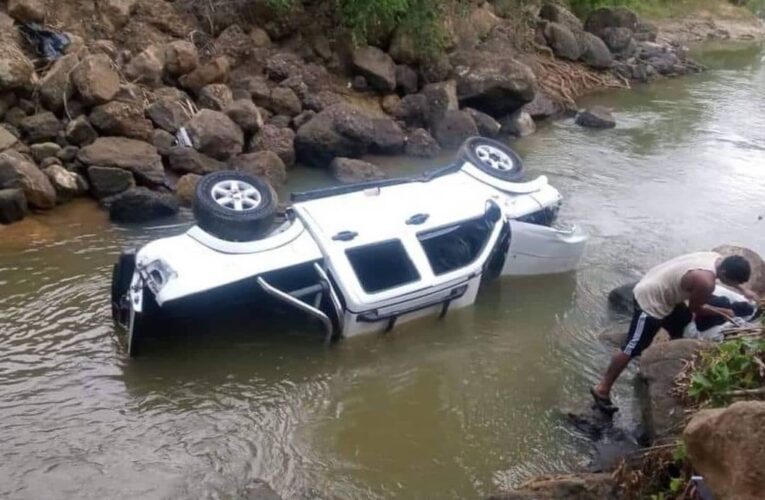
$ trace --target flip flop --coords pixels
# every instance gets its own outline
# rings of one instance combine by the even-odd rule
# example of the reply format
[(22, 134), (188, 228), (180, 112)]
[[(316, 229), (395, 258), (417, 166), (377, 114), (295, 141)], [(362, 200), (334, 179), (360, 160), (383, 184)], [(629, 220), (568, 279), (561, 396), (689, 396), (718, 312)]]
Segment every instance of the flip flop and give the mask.
[(598, 409), (609, 415), (613, 415), (615, 413), (619, 410), (617, 406), (613, 404), (613, 403), (609, 397), (604, 397), (600, 395), (596, 392), (594, 387), (590, 388), (590, 393), (592, 396)]

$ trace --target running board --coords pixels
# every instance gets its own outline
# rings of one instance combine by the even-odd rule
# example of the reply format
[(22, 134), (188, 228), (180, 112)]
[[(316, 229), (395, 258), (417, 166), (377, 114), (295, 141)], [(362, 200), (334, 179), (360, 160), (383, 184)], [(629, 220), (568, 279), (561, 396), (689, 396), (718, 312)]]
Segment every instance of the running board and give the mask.
[(257, 282), (266, 293), (294, 307), (319, 320), (325, 328), (325, 345), (331, 342), (334, 332), (333, 324), (329, 317), (323, 312), (317, 308), (304, 302), (298, 298), (273, 286), (261, 277), (257, 277)]

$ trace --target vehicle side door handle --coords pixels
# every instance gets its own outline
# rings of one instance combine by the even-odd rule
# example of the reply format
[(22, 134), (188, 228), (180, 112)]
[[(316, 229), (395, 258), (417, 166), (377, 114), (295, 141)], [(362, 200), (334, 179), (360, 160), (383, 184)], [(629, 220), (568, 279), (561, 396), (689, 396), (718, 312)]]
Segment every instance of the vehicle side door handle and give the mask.
[(352, 231), (342, 231), (333, 236), (331, 240), (338, 241), (351, 241), (357, 237), (359, 233)]
[(420, 213), (412, 216), (406, 220), (406, 224), (409, 225), (420, 225), (424, 223), (428, 220), (429, 216), (429, 214), (424, 213)]

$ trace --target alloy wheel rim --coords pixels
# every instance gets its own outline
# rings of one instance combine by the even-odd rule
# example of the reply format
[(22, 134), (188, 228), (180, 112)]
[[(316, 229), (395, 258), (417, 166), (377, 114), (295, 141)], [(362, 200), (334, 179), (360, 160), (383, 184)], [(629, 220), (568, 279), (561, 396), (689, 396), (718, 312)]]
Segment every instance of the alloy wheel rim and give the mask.
[(250, 211), (259, 207), (262, 202), (262, 197), (260, 191), (252, 185), (244, 181), (231, 179), (219, 182), (214, 185), (211, 190), (211, 195), (216, 204), (224, 208), (238, 212)]
[(478, 158), (487, 166), (495, 170), (504, 172), (511, 171), (514, 167), (514, 161), (507, 153), (496, 147), (484, 144), (476, 147), (475, 152)]

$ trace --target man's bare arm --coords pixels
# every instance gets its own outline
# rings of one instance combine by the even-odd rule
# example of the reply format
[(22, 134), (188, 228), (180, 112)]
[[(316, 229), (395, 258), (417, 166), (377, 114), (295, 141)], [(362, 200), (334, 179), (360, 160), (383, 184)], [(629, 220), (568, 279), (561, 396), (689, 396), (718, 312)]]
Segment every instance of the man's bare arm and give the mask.
[(716, 282), (716, 277), (710, 272), (698, 270), (689, 272), (683, 278), (681, 285), (684, 289), (690, 292), (689, 308), (693, 314), (701, 316), (718, 315), (730, 320), (734, 317), (734, 313), (730, 310), (709, 305), (707, 303), (713, 294)]

